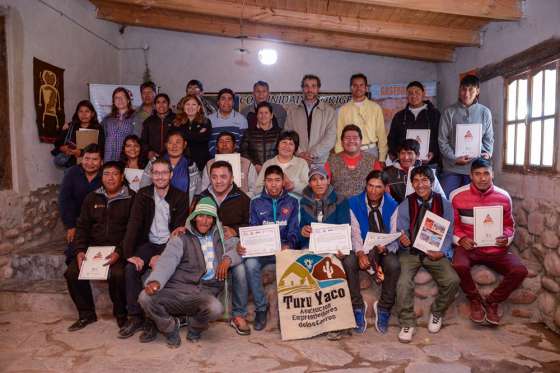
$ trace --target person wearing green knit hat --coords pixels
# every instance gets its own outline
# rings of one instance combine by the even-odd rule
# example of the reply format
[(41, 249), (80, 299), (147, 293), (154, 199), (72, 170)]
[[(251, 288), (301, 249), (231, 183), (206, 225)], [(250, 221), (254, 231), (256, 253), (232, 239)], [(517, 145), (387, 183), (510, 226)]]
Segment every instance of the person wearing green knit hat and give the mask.
[(140, 336), (140, 342), (152, 342), (157, 336), (158, 331), (164, 334), (169, 347), (175, 348), (181, 345), (181, 339), (179, 333), (180, 322), (177, 316), (185, 315), (189, 317), (187, 340), (197, 342), (200, 338), (202, 332), (208, 328), (209, 322), (218, 319), (223, 313), (223, 307), (218, 297), (224, 289), (224, 281), (230, 267), (240, 263), (240, 258), (235, 249), (236, 240), (224, 241), (222, 226), (218, 218), (216, 204), (211, 198), (205, 197), (200, 200), (186, 221), (186, 230), (184, 234), (171, 238), (161, 256), (155, 268), (146, 281), (146, 285), (139, 297), (139, 302), (149, 321), (145, 330)]

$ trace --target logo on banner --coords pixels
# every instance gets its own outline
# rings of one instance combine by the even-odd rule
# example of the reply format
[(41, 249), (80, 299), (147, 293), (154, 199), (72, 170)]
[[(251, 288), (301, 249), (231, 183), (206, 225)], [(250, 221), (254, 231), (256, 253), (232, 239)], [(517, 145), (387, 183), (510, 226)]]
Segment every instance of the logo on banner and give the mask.
[(340, 283), (345, 282), (345, 273), (338, 265), (334, 264), (330, 257), (324, 257), (313, 254), (308, 254), (301, 257), (289, 267), (280, 278), (278, 289), (278, 294), (291, 294), (297, 292), (313, 293)]

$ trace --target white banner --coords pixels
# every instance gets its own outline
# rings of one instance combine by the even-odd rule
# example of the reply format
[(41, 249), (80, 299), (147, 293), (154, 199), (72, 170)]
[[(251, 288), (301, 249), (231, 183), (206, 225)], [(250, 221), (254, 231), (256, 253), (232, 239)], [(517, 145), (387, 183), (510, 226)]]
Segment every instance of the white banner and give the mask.
[(105, 116), (111, 112), (112, 104), (112, 94), (115, 89), (119, 87), (123, 87), (128, 90), (132, 100), (132, 104), (134, 108), (139, 107), (142, 103), (139, 85), (129, 85), (107, 84), (97, 84), (89, 83), (89, 93), (90, 99), (97, 113), (99, 122), (101, 122)]

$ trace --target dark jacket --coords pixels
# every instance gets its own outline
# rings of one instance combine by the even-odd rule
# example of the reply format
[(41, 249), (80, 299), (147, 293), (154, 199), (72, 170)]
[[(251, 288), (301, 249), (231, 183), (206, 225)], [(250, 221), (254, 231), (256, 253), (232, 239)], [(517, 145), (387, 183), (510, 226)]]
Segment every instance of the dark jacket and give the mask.
[(209, 159), (211, 159), (209, 148), (209, 143), (212, 132), (212, 126), (210, 120), (206, 118), (204, 122), (200, 123), (188, 121), (175, 128), (180, 129), (187, 141), (187, 156), (197, 164), (199, 171), (202, 171)]
[(415, 119), (414, 114), (409, 109), (408, 103), (406, 108), (396, 113), (393, 118), (388, 136), (389, 150), (389, 154), (394, 157), (398, 157), (398, 148), (403, 143), (406, 138), (407, 129), (430, 129), (430, 139), (429, 152), (435, 154), (429, 164), (441, 164), (438, 141), (439, 125), (441, 114), (429, 100), (425, 101), (427, 108), (421, 111)]
[(89, 182), (82, 167), (77, 165), (70, 168), (63, 178), (59, 193), (59, 208), (61, 219), (66, 229), (75, 228), (77, 220), (80, 215), (80, 210), (85, 197), (91, 192), (97, 189), (101, 186), (101, 177), (99, 173), (96, 177)]
[(89, 246), (116, 246), (116, 251), (122, 258), (123, 254), (123, 243), (134, 197), (134, 192), (127, 187), (123, 186), (119, 195), (109, 201), (103, 187), (100, 188), (88, 194), (85, 198), (77, 224), (76, 229), (76, 237), (74, 243), (77, 252), (85, 252)]
[(276, 144), (281, 132), (280, 128), (273, 125), (271, 129), (265, 131), (259, 128), (250, 128), (246, 130), (242, 138), (240, 148), (241, 157), (242, 156), (250, 160), (255, 165), (262, 165), (263, 163), (277, 155)]
[(142, 147), (142, 157), (146, 159), (148, 158), (148, 152), (153, 151), (161, 155), (165, 152), (165, 140), (175, 118), (175, 115), (170, 109), (163, 119), (155, 113), (150, 116), (143, 122), (142, 127), (141, 141)]
[[(80, 128), (80, 123), (71, 122), (68, 129), (61, 131), (56, 139), (54, 144), (54, 148), (51, 152), (52, 155), (55, 156), (61, 152), (60, 148), (64, 145), (68, 145), (73, 148), (76, 148), (76, 133)], [(86, 129), (94, 129), (99, 131), (97, 144), (103, 149), (105, 141), (104, 132), (100, 124), (92, 124)], [(67, 165), (69, 167), (77, 164), (76, 157), (71, 156)]]
[[(155, 215), (154, 186), (150, 185), (139, 190), (136, 195), (130, 215), (124, 240), (124, 256), (127, 259), (135, 255), (135, 252), (139, 245), (149, 241), (149, 233)], [(177, 228), (185, 224), (188, 214), (188, 201), (187, 194), (178, 190), (171, 185), (164, 199), (169, 205), (170, 218), (168, 223), (169, 231), (172, 232)]]

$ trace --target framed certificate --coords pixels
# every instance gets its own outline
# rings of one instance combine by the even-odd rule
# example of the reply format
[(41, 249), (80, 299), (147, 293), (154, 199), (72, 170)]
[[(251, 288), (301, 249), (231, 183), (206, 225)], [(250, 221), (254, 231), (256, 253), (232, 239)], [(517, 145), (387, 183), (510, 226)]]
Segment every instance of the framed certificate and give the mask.
[(309, 250), (312, 252), (319, 254), (335, 254), (339, 251), (347, 256), (352, 249), (351, 238), (351, 229), (349, 224), (333, 224), (311, 223), (312, 232), (310, 237)]
[(279, 225), (275, 224), (265, 224), (265, 225), (246, 227), (239, 227), (240, 244), (246, 249), (246, 254), (242, 256), (245, 258), (250, 257), (256, 257), (273, 255), (281, 250), (281, 245)]
[(424, 252), (433, 251), (441, 251), (444, 240), (450, 225), (450, 222), (435, 214), (430, 211), (427, 211), (424, 217), (413, 245), (413, 247)]
[(481, 153), (482, 139), (482, 126), (481, 122), (476, 124), (456, 124), (455, 157), (467, 156), (470, 158), (475, 158), (480, 157)]
[(115, 251), (115, 246), (93, 246), (88, 248), (84, 260), (80, 269), (79, 280), (107, 280), (110, 266), (105, 266), (108, 260), (105, 258)]
[(137, 169), (125, 168), (125, 177), (128, 182), (131, 189), (136, 192), (139, 190), (140, 186), (141, 179), (144, 172), (145, 171), (141, 169)]
[(427, 160), (429, 151), (430, 139), (430, 129), (407, 129), (406, 136), (407, 139), (413, 139), (417, 141), (420, 145), (420, 149), (419, 160)]
[(242, 184), (241, 167), (240, 153), (234, 153), (232, 154), (215, 154), (215, 160), (217, 161), (221, 160), (226, 161), (232, 166), (234, 181), (239, 188)]
[(396, 240), (401, 236), (401, 232), (387, 234), (381, 233), (368, 232), (364, 241), (363, 248), (364, 252), (368, 252), (372, 250), (376, 246), (385, 246), (392, 242)]
[(503, 236), (503, 206), (492, 206), (474, 207), (474, 240), (477, 247), (490, 246), (495, 246), (497, 237)]

